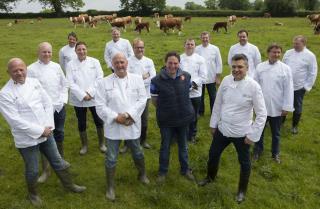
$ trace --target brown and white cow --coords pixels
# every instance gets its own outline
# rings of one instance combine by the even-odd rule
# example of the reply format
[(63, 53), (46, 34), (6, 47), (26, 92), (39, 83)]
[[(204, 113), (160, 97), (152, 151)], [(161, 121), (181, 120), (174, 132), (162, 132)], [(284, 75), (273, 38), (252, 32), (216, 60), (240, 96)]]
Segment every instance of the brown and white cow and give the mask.
[(138, 23), (136, 26), (135, 31), (136, 31), (140, 32), (138, 33), (141, 34), (141, 30), (145, 28), (149, 34), (150, 28), (149, 22), (140, 22), (142, 23)]
[(237, 20), (237, 17), (234, 15), (229, 16), (227, 17), (227, 21), (231, 27), (232, 26), (233, 26)]
[(271, 18), (271, 14), (267, 12), (263, 14), (265, 15), (262, 17), (267, 18)]
[(320, 14), (310, 14), (312, 15), (308, 15), (307, 17), (310, 21), (312, 25), (317, 25), (320, 21)]
[(169, 19), (164, 19), (160, 20), (160, 30), (163, 30), (166, 34), (169, 29), (175, 30), (173, 29), (175, 28), (179, 30), (179, 34), (180, 36), (182, 26), (182, 22), (181, 18), (167, 18)]

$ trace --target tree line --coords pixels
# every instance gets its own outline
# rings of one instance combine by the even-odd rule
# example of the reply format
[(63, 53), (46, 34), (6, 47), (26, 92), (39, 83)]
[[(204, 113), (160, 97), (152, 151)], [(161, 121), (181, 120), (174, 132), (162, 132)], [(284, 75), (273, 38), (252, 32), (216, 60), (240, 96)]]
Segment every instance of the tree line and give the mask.
[[(231, 10), (255, 10), (268, 12), (275, 16), (279, 14), (293, 15), (298, 10), (302, 10), (313, 11), (319, 9), (320, 5), (320, 0), (255, 0), (253, 3), (248, 0), (204, 0), (204, 6), (197, 4), (192, 1), (185, 2), (185, 10), (225, 10), (223, 9)], [(156, 11), (159, 12), (164, 11), (175, 11), (184, 10), (180, 7), (174, 6), (166, 6), (166, 0), (120, 0), (120, 6), (123, 11), (137, 12), (143, 15), (148, 15)], [(79, 10), (85, 5), (83, 0), (28, 0), (28, 2), (39, 2), (43, 6), (44, 10), (54, 12), (58, 16), (62, 14), (66, 8), (71, 8), (75, 10)], [(21, 0), (0, 0), (0, 11), (11, 12), (16, 3)]]

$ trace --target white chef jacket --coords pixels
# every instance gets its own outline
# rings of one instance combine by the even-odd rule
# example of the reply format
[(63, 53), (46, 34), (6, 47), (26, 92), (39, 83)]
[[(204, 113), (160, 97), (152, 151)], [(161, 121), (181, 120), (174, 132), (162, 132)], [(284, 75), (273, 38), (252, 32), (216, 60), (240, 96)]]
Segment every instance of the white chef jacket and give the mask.
[(219, 48), (216, 46), (211, 44), (207, 44), (209, 45), (205, 47), (202, 45), (198, 45), (195, 50), (195, 52), (204, 58), (206, 62), (207, 70), (207, 78), (205, 84), (209, 84), (217, 82), (216, 81), (216, 74), (221, 74), (222, 72), (222, 60)]
[[(247, 136), (251, 141), (255, 142), (259, 141), (262, 132), (264, 128), (267, 116), (267, 113), (262, 91), (258, 83), (248, 76), (239, 81), (234, 81), (234, 77), (232, 75), (228, 75), (223, 80), (218, 90), (210, 121), (210, 128), (219, 128), (220, 131), (224, 136), (238, 138)], [(254, 121), (252, 121), (253, 115), (253, 109), (256, 116)]]
[[(87, 56), (85, 60), (81, 61), (77, 58), (70, 61), (67, 65), (66, 72), (66, 76), (69, 83), (70, 89), (70, 96), (69, 101), (71, 105), (78, 107), (90, 107), (96, 105), (95, 99), (96, 87), (96, 83), (98, 80), (103, 78), (103, 72), (99, 60)], [(93, 98), (89, 101), (84, 101), (83, 99), (86, 95), (86, 91)]]
[(193, 55), (187, 56), (185, 53), (180, 56), (180, 66), (182, 70), (188, 72), (191, 76), (191, 81), (193, 81), (198, 85), (198, 89), (192, 89), (189, 94), (190, 98), (201, 97), (202, 93), (202, 84), (204, 84), (207, 78), (207, 69), (205, 59), (201, 56), (196, 53), (191, 54)]
[(68, 99), (68, 83), (62, 70), (59, 64), (56, 63), (51, 61), (47, 64), (43, 63), (39, 60), (28, 66), (28, 68), (27, 73), (28, 77), (32, 77), (38, 79), (43, 87), (51, 98), (54, 108), (55, 111), (60, 112), (64, 105), (65, 104), (67, 103)]
[(131, 56), (128, 60), (128, 72), (135, 74), (141, 75), (142, 76), (144, 74), (149, 73), (149, 77), (143, 80), (145, 87), (148, 100), (149, 99), (151, 98), (150, 93), (150, 88), (151, 80), (156, 74), (156, 72), (153, 61), (151, 59), (144, 56), (140, 59), (136, 58), (136, 56)]
[[(112, 74), (106, 77), (99, 81), (97, 86), (96, 103), (97, 101), (96, 110), (98, 115), (104, 122), (104, 136), (109, 139), (114, 140), (118, 140), (122, 139), (127, 140), (137, 139), (140, 137), (141, 129), (141, 116), (143, 112), (146, 105), (147, 98), (145, 89), (143, 81), (141, 76), (129, 73), (125, 78), (119, 78), (116, 74)], [(125, 113), (126, 111), (134, 121), (133, 125), (128, 126), (122, 125), (115, 122), (115, 120), (119, 113)]]
[(59, 52), (59, 64), (60, 64), (62, 69), (65, 71), (67, 63), (73, 59), (75, 59), (77, 58), (77, 54), (75, 52), (75, 46), (73, 47), (68, 46), (70, 45), (66, 45), (60, 49)]
[(307, 91), (310, 91), (315, 82), (317, 75), (317, 63), (316, 56), (309, 50), (305, 47), (302, 52), (298, 52), (293, 49), (287, 50), (283, 57), (283, 62), (290, 66), (290, 67), (292, 71), (294, 90), (298, 90), (303, 88)]
[(228, 55), (228, 63), (231, 68), (232, 62), (232, 57), (236, 54), (243, 54), (247, 56), (248, 60), (248, 72), (247, 74), (248, 76), (253, 78), (256, 66), (261, 62), (261, 55), (258, 48), (254, 45), (250, 43), (247, 43), (247, 44), (243, 46), (239, 43), (236, 44), (232, 46), (231, 45)]
[(120, 52), (124, 54), (126, 58), (128, 58), (134, 55), (134, 53), (132, 47), (130, 43), (127, 39), (123, 39), (121, 38), (116, 42), (115, 42), (112, 40), (106, 43), (104, 55), (104, 58), (109, 68), (112, 68), (112, 59), (114, 55)]
[(16, 84), (11, 78), (0, 91), (0, 111), (10, 126), (13, 137), (17, 148), (24, 148), (36, 145), (43, 142), (48, 138), (44, 137), (41, 137), (46, 127), (51, 127), (54, 129), (53, 107), (50, 98), (37, 79), (27, 77), (24, 84)]
[(289, 66), (280, 61), (275, 62), (274, 64), (270, 64), (269, 61), (266, 61), (261, 63), (257, 66), (255, 75), (254, 79), (260, 84), (264, 97), (265, 102), (267, 110), (267, 116), (274, 117), (281, 116), (282, 110), (291, 112), (294, 110), (293, 105), (293, 98), (294, 94), (292, 77), (291, 70)]

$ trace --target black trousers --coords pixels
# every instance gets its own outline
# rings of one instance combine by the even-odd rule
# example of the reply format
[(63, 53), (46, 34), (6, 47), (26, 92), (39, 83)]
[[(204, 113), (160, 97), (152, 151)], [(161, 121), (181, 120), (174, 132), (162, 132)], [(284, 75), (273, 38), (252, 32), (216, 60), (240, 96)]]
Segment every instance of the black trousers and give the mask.
[(93, 117), (93, 118), (96, 128), (103, 128), (103, 122), (99, 117), (96, 112), (95, 106), (90, 107), (76, 107), (76, 106), (74, 107), (75, 111), (78, 121), (78, 128), (79, 132), (83, 132), (86, 131), (86, 125), (87, 117), (86, 112), (87, 114), (87, 109), (89, 108), (90, 111)]
[(233, 143), (233, 144), (236, 149), (238, 156), (238, 160), (240, 164), (241, 170), (241, 172), (249, 177), (251, 170), (250, 151), (250, 145), (244, 143), (244, 141), (245, 137), (235, 138), (223, 136), (223, 134), (217, 129), (213, 137), (213, 138), (209, 152), (208, 169), (213, 169), (218, 170), (219, 163), (221, 156), (222, 153), (227, 146), (231, 143)]

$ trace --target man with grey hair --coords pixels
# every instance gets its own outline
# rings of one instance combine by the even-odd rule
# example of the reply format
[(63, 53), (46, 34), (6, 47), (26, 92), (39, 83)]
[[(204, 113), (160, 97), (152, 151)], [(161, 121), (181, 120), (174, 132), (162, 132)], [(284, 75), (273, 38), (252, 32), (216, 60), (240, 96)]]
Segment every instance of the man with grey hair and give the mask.
[(112, 65), (115, 72), (99, 81), (98, 80), (96, 96), (96, 110), (98, 115), (104, 122), (104, 135), (106, 139), (108, 149), (107, 150), (105, 159), (105, 163), (107, 186), (106, 198), (112, 201), (115, 201), (114, 179), (118, 153), (121, 140), (125, 140), (132, 153), (133, 160), (138, 170), (138, 179), (145, 184), (149, 184), (149, 180), (146, 175), (145, 168), (144, 154), (140, 145), (141, 123), (141, 116), (146, 104), (147, 99), (145, 87), (141, 76), (133, 74), (127, 72), (128, 62), (124, 54), (120, 53), (116, 53), (112, 59)]
[(55, 126), (53, 114), (53, 106), (50, 98), (37, 79), (27, 77), (27, 68), (24, 62), (19, 58), (12, 58), (8, 64), (8, 72), (11, 78), (0, 91), (0, 111), (10, 126), (16, 147), (19, 151), (24, 161), (25, 167), (25, 175), (28, 191), (28, 197), (32, 204), (36, 206), (42, 206), (42, 201), (37, 192), (38, 164), (39, 151), (45, 155), (65, 188), (73, 192), (79, 193), (85, 191), (85, 187), (74, 184), (68, 169), (69, 165), (63, 160), (57, 149), (55, 141), (52, 135)]
[(303, 100), (305, 93), (311, 90), (315, 82), (317, 75), (317, 63), (316, 56), (310, 50), (306, 48), (306, 39), (303, 35), (299, 35), (294, 37), (293, 42), (293, 49), (286, 51), (283, 57), (283, 62), (288, 65), (289, 65), (292, 71), (294, 91), (294, 109), (292, 123), (292, 127), (291, 131), (294, 135), (298, 133), (298, 126), (301, 116), (302, 110)]
[(121, 38), (121, 33), (119, 29), (117, 28), (112, 28), (112, 34), (111, 32), (112, 38), (112, 40), (106, 43), (105, 49), (104, 56), (105, 61), (108, 67), (113, 70), (112, 67), (112, 57), (117, 53), (121, 52), (126, 56), (124, 57), (128, 58), (134, 55), (134, 53), (131, 45), (129, 41), (126, 39)]
[[(46, 92), (50, 97), (52, 101), (54, 110), (53, 112), (54, 116), (55, 129), (53, 131), (53, 135), (57, 145), (58, 150), (61, 156), (64, 157), (63, 143), (64, 139), (64, 127), (66, 115), (66, 111), (64, 105), (67, 104), (68, 96), (68, 86), (67, 81), (63, 72), (59, 64), (51, 61), (52, 55), (52, 47), (50, 43), (46, 42), (41, 42), (38, 47), (38, 60), (30, 65), (28, 67), (27, 76), (38, 79), (42, 86)], [(42, 164), (43, 172), (38, 180), (41, 184), (47, 179), (50, 174), (49, 163), (43, 155), (42, 158)]]

